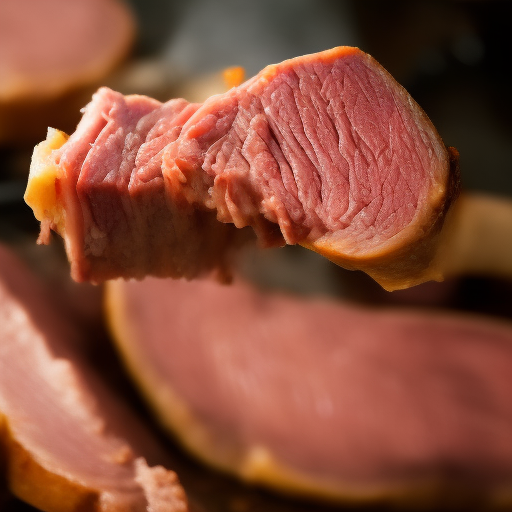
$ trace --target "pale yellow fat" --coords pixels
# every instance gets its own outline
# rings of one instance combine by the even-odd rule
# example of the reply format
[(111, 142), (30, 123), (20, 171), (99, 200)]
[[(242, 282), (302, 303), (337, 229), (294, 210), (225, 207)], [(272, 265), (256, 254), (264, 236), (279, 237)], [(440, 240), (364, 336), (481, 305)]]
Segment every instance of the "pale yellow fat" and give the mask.
[(58, 149), (67, 141), (68, 137), (64, 132), (49, 127), (46, 140), (40, 143), (34, 148), (28, 181), (24, 197), (25, 202), (30, 206), (37, 220), (41, 221), (50, 221), (53, 225), (58, 226), (62, 223), (63, 216), (63, 212), (57, 201), (56, 188), (56, 181), (60, 175), (60, 170), (57, 165), (53, 162), (51, 157), (54, 150)]
[(470, 275), (491, 276), (512, 280), (512, 201), (507, 198), (496, 197), (479, 193), (463, 193), (457, 200), (446, 220), (434, 265), (446, 276)]
[(47, 469), (44, 466), (30, 450), (24, 447), (11, 428), (8, 420), (0, 409), (0, 465), (5, 472), (4, 478), (8, 488), (15, 496), (29, 504), (46, 511), (57, 512), (74, 512), (81, 510), (99, 511), (96, 505), (98, 501), (98, 492), (77, 481)]

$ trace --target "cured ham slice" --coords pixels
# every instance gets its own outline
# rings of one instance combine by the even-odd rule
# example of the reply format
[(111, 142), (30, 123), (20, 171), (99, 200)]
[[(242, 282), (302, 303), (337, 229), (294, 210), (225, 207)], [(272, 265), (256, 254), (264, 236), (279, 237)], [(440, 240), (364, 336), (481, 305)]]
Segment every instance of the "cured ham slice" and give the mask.
[(47, 243), (51, 227), (65, 238), (73, 279), (99, 281), (116, 277), (141, 277), (145, 275), (193, 277), (226, 263), (226, 249), (241, 242), (233, 227), (251, 226), (263, 246), (301, 244), (350, 269), (363, 269), (389, 290), (443, 277), (430, 267), (445, 214), (456, 194), (458, 180), (456, 151), (447, 150), (428, 118), (402, 87), (371, 57), (355, 48), (341, 47), (320, 53), (296, 58), (268, 67), (248, 81), (198, 105), (175, 99), (163, 104), (144, 96), (123, 96), (103, 87), (95, 94), (74, 134), (70, 137), (50, 129), (47, 140), (35, 148), (26, 199), (41, 223), (40, 242)]
[(96, 88), (112, 69), (126, 56), (133, 40), (135, 24), (125, 4), (119, 0), (50, 0), (1, 0), (0, 8), (0, 143), (39, 140), (44, 135), (47, 124), (59, 122), (71, 128), (79, 119), (68, 110), (80, 108), (80, 101), (83, 106), (85, 87)]
[(192, 452), (206, 462), (247, 480), (289, 492), (349, 501), (421, 503), (422, 507), (454, 505), (510, 506), (512, 498), (512, 326), (505, 323), (445, 314), (370, 310), (319, 299), (301, 299), (283, 295), (265, 295), (241, 283), (225, 286), (202, 280), (187, 282), (148, 278), (141, 282), (114, 281), (107, 284), (107, 300), (110, 323), (124, 360), (162, 422)]
[(119, 403), (72, 351), (70, 343), (77, 334), (49, 307), (45, 295), (37, 282), (12, 254), (0, 246), (0, 452), (8, 486), (17, 497), (47, 512), (184, 512), (188, 510), (185, 494), (175, 474), (160, 465), (149, 467), (143, 454), (153, 461), (163, 460), (160, 447), (132, 414)]

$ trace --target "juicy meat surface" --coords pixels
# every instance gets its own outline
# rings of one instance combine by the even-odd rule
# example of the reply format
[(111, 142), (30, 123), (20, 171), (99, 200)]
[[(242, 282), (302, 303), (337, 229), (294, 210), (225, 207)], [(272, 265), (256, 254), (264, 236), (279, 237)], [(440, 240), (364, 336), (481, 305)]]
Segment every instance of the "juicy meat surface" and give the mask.
[(512, 500), (512, 400), (512, 325), (504, 323), (445, 314), (370, 310), (325, 300), (265, 294), (241, 283), (225, 286), (209, 281), (184, 282), (149, 278), (141, 282), (109, 282), (107, 292), (110, 323), (125, 361), (164, 424), (180, 437), (183, 443), (202, 459), (247, 479), (290, 491), (326, 495), (344, 499), (392, 499), (419, 491), (424, 506), (430, 497), (424, 490), (479, 495), (483, 503), (498, 503), (500, 499)]
[[(221, 95), (212, 96), (204, 104), (189, 104), (183, 100), (171, 100), (163, 105), (147, 97), (121, 95), (103, 87), (96, 93), (75, 133), (48, 157), (45, 165), (59, 168), (55, 184), (58, 205), (66, 211), (64, 224), (47, 213), (39, 216), (43, 223), (43, 242), (50, 226), (66, 237), (74, 279), (98, 281), (116, 276), (139, 277), (146, 274), (192, 276), (223, 263), (225, 249), (237, 235), (225, 223), (252, 227), (263, 246), (299, 243), (318, 251), (345, 267), (363, 269), (390, 288), (406, 286), (436, 276), (428, 273), (442, 219), (454, 196), (457, 180), (454, 161), (425, 114), (398, 83), (373, 58), (354, 48), (342, 47), (267, 67), (255, 77)], [(41, 165), (36, 149), (33, 167)]]
[(164, 460), (161, 448), (135, 417), (108, 391), (72, 349), (72, 341), (77, 337), (73, 329), (49, 307), (47, 298), (40, 284), (16, 258), (4, 248), (0, 247), (0, 452), (8, 486), (17, 497), (47, 512), (143, 512), (184, 512), (188, 510), (185, 496), (175, 474), (161, 466), (149, 467), (142, 454), (152, 462)]

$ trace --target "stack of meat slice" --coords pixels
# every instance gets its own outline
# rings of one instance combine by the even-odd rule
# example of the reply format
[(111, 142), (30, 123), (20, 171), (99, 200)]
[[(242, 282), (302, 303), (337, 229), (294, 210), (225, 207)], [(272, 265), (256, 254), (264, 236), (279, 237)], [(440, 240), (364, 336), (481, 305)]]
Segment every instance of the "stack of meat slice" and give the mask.
[(191, 278), (213, 268), (225, 268), (227, 251), (247, 236), (232, 228), (252, 227), (262, 245), (303, 244), (345, 267), (365, 270), (389, 290), (443, 277), (431, 266), (443, 220), (458, 188), (457, 153), (447, 150), (428, 118), (402, 87), (371, 57), (355, 48), (341, 47), (269, 66), (249, 81), (199, 105), (176, 99), (163, 104), (144, 96), (123, 96), (103, 87), (95, 94), (74, 134), (69, 137), (53, 129), (35, 151), (26, 197), (41, 225), (40, 242), (48, 242), (50, 227), (64, 236), (74, 279), (98, 281), (116, 277), (169, 276)]
[(107, 287), (110, 325), (128, 366), (164, 425), (191, 451), (208, 463), (245, 479), (289, 492), (347, 501), (408, 503), (425, 508), (452, 505), (500, 507), (512, 504), (512, 324), (437, 313), (371, 310), (330, 301), (264, 294), (240, 282), (227, 287), (211, 281), (186, 282), (149, 278), (141, 282), (112, 281)]
[(163, 461), (162, 449), (129, 410), (110, 393), (71, 348), (77, 332), (49, 306), (48, 298), (38, 282), (10, 252), (0, 246), (0, 441), (1, 469), (6, 471), (5, 479), (11, 492), (23, 500), (47, 512), (186, 512), (188, 508), (184, 492), (175, 474), (161, 466), (149, 467), (143, 455), (153, 462)]

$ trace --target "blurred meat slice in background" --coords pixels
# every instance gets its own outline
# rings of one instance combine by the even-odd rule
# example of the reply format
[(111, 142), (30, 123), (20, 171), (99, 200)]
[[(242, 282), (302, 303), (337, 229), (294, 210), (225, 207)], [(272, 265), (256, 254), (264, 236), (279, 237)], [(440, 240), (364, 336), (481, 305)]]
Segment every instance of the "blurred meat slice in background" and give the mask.
[(75, 111), (85, 104), (84, 88), (98, 85), (127, 54), (134, 39), (135, 25), (130, 10), (119, 0), (1, 0), (0, 5), (0, 145), (38, 138), (45, 132), (46, 126), (64, 123), (72, 128), (78, 117)]
[(492, 507), (512, 503), (512, 404), (507, 391), (512, 388), (512, 324), (462, 316), (394, 310), (378, 311), (317, 299), (302, 300), (281, 294), (264, 294), (240, 282), (225, 287), (211, 281), (182, 281), (147, 279), (141, 282), (111, 281), (107, 287), (109, 321), (125, 361), (161, 421), (185, 447), (202, 460), (248, 481), (299, 495), (327, 497), (344, 502), (400, 503), (404, 501), (427, 509), (445, 503), (467, 505), (475, 503)]

